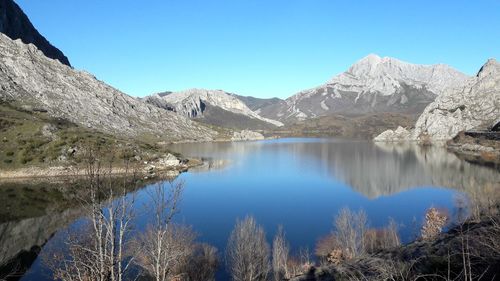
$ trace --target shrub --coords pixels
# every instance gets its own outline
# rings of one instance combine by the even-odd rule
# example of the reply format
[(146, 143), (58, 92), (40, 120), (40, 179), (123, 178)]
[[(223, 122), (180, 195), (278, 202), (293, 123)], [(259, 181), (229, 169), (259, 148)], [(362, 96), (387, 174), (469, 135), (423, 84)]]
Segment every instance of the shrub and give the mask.
[(358, 256), (364, 253), (364, 238), (367, 227), (367, 216), (363, 209), (357, 212), (353, 212), (348, 208), (342, 208), (335, 219), (335, 223), (336, 229), (334, 233), (338, 241), (340, 247), (346, 257), (350, 258)]
[(34, 159), (30, 156), (23, 156), (22, 160), (21, 158), (21, 163), (23, 164), (27, 164), (27, 163), (32, 161)]
[(421, 235), (422, 239), (431, 239), (435, 237), (442, 232), (442, 230), (446, 223), (448, 218), (444, 212), (440, 211), (435, 208), (430, 208), (426, 213), (425, 217), (425, 221), (423, 226), (421, 230)]
[(268, 276), (271, 268), (270, 259), (270, 249), (265, 237), (265, 233), (262, 227), (258, 225), (253, 217), (247, 217), (242, 221), (237, 221), (228, 241), (226, 251), (226, 257), (227, 269), (234, 280), (246, 280), (263, 281), (268, 280)]
[(371, 253), (381, 249), (386, 249), (396, 247), (401, 244), (398, 232), (398, 228), (397, 225), (393, 219), (390, 219), (389, 224), (387, 227), (379, 229), (370, 229), (365, 233), (364, 240), (365, 250), (367, 253)]

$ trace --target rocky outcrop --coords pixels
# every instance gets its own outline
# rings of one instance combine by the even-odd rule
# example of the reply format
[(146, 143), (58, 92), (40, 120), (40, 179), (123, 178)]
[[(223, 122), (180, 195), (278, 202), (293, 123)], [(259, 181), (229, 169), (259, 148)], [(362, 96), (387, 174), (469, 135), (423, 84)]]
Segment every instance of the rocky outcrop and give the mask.
[(158, 162), (161, 166), (168, 167), (172, 167), (177, 166), (181, 164), (181, 160), (179, 159), (175, 156), (169, 153), (163, 157), (158, 160)]
[(237, 141), (256, 140), (263, 140), (264, 138), (264, 136), (260, 133), (248, 130), (243, 130), (240, 132), (235, 132), (233, 133), (233, 137), (230, 139), (233, 141)]
[(138, 137), (150, 136), (159, 140), (167, 141), (176, 140), (209, 140), (214, 138), (218, 133), (208, 128), (177, 114), (143, 102), (127, 95), (100, 81), (90, 74), (83, 71), (77, 71), (57, 61), (48, 58), (32, 44), (25, 44), (18, 40), (13, 40), (0, 33), (0, 100), (15, 103), (46, 112), (53, 117), (66, 119), (78, 125), (99, 130), (104, 132), (123, 136)]
[(408, 140), (411, 134), (408, 130), (400, 126), (395, 130), (388, 130), (382, 133), (376, 137), (375, 136), (374, 141), (379, 142), (403, 142)]
[(407, 113), (415, 113), (420, 114), (427, 105), (449, 88), (458, 87), (464, 84), (469, 77), (445, 65), (417, 65), (386, 57), (382, 58), (376, 55), (369, 55), (356, 63), (345, 72), (333, 78), (322, 86), (300, 92), (286, 100), (284, 104), (272, 105), (261, 109), (260, 114), (266, 117), (289, 122), (311, 118), (319, 116), (334, 114), (360, 114), (386, 112)]
[(495, 59), (491, 59), (481, 68), (476, 77), (470, 79), (466, 85), (459, 90), (449, 90), (440, 96), (426, 108), (417, 121), (414, 131), (412, 135), (412, 139), (420, 141), (430, 141), (432, 142), (449, 140), (456, 136), (459, 132), (471, 129), (478, 126), (491, 123), (499, 118), (500, 114), (500, 65)]
[(280, 122), (262, 117), (251, 109), (234, 95), (220, 90), (190, 89), (182, 92), (170, 92), (157, 94), (144, 98), (145, 101), (151, 104), (167, 109), (172, 110), (185, 116), (191, 118), (200, 118), (203, 120), (209, 108), (216, 108), (220, 112), (224, 111), (230, 114), (219, 113), (218, 119), (229, 117), (226, 115), (232, 115), (236, 114), (265, 123), (274, 127), (284, 125)]
[(68, 59), (60, 50), (55, 47), (42, 36), (31, 23), (29, 19), (19, 6), (12, 0), (0, 0), (0, 33), (3, 33), (12, 39), (21, 39), (21, 41), (27, 44), (32, 43), (48, 57), (57, 60), (66, 65), (70, 66), (70, 63)]

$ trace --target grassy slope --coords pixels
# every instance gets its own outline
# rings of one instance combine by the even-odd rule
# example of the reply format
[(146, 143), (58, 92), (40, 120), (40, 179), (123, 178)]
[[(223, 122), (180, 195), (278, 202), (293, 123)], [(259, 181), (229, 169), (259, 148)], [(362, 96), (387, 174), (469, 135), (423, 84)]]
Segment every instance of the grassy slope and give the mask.
[[(26, 111), (9, 104), (0, 104), (0, 169), (14, 169), (26, 166), (37, 166), (44, 167), (63, 164), (75, 164), (79, 162), (78, 152), (84, 147), (93, 147), (109, 152), (113, 151), (118, 163), (122, 159), (135, 156), (140, 156), (141, 160), (152, 160), (159, 155), (169, 151), (147, 140), (135, 140), (125, 139), (78, 126), (65, 120), (53, 118), (42, 112)], [(103, 157), (112, 157), (110, 152)], [(76, 152), (71, 151), (76, 148)]]
[(286, 125), (274, 131), (273, 133), (280, 136), (330, 136), (361, 139), (371, 139), (384, 131), (388, 129), (395, 129), (399, 126), (408, 127), (413, 127), (418, 116), (394, 113), (379, 113), (360, 116), (333, 115), (320, 117), (298, 122), (293, 124)]

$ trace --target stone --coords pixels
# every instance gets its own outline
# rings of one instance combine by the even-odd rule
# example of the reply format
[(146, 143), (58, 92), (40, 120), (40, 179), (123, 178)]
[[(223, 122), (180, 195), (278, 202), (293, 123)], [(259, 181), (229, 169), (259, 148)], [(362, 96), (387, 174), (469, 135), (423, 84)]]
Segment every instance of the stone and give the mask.
[(376, 137), (374, 139), (375, 142), (401, 142), (408, 141), (411, 135), (410, 131), (400, 126), (395, 130), (387, 130), (380, 134)]
[(158, 165), (165, 167), (171, 167), (178, 166), (182, 163), (181, 162), (177, 157), (172, 154), (168, 153), (163, 157), (158, 160)]
[(233, 141), (237, 141), (256, 140), (263, 140), (264, 138), (264, 136), (260, 133), (253, 131), (247, 130), (243, 130), (240, 132), (235, 132), (233, 133), (233, 137), (230, 139)]

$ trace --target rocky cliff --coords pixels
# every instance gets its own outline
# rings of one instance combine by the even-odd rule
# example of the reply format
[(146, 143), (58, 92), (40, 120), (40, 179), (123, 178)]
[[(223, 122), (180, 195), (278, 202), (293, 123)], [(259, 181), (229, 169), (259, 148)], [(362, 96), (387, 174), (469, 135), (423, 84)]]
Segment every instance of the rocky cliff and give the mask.
[(318, 87), (300, 92), (286, 100), (284, 104), (272, 105), (261, 109), (261, 116), (277, 119), (284, 122), (307, 119), (319, 116), (335, 114), (361, 114), (387, 112), (406, 113), (421, 113), (426, 106), (449, 88), (461, 86), (469, 77), (445, 65), (417, 65), (386, 57), (382, 58), (376, 55), (369, 55), (356, 63), (345, 72), (334, 77), (325, 84)]
[(180, 92), (169, 92), (157, 94), (143, 98), (146, 102), (165, 109), (174, 111), (184, 116), (197, 119), (212, 124), (235, 129), (259, 129), (272, 128), (283, 125), (281, 122), (262, 117), (252, 110), (235, 95), (219, 90), (191, 89)]
[(187, 139), (206, 140), (211, 139), (217, 134), (212, 130), (199, 124), (179, 115), (138, 100), (125, 94), (97, 79), (89, 73), (75, 70), (57, 61), (48, 58), (32, 44), (25, 44), (19, 40), (13, 40), (0, 33), (0, 100), (21, 105), (28, 109), (47, 111), (51, 116), (66, 119), (76, 124), (108, 133), (134, 137), (147, 135), (155, 137), (159, 140), (178, 140)]
[(414, 131), (412, 135), (412, 139), (422, 141), (444, 141), (449, 140), (456, 136), (460, 131), (468, 130), (478, 126), (491, 123), (500, 117), (500, 64), (494, 59), (490, 59), (480, 70), (476, 76), (468, 80), (466, 85), (460, 89), (451, 89), (446, 91), (433, 102), (427, 106), (422, 114), (418, 119)]
[(3, 33), (12, 39), (21, 39), (21, 41), (27, 44), (32, 43), (48, 57), (57, 60), (66, 65), (70, 66), (70, 63), (68, 59), (60, 50), (55, 47), (42, 36), (31, 23), (29, 19), (19, 6), (12, 0), (0, 0), (0, 33)]

